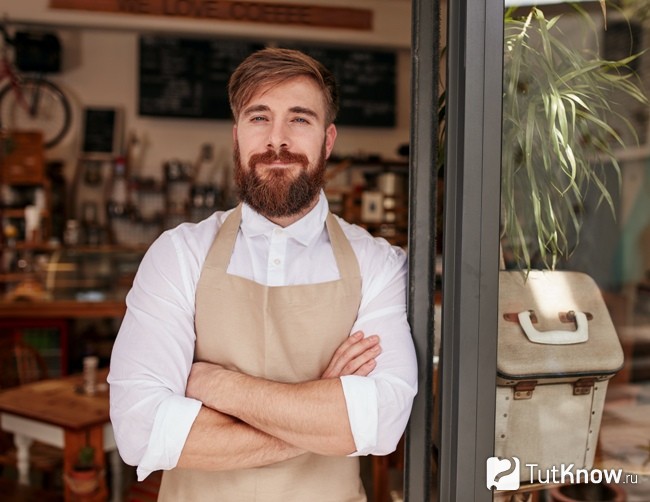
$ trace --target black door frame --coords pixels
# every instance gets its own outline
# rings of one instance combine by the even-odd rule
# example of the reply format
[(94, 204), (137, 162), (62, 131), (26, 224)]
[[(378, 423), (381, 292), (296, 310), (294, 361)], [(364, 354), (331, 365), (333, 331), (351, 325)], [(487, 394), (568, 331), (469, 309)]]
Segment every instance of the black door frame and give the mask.
[(409, 285), (408, 314), (418, 359), (418, 389), (406, 434), (404, 496), (407, 501), (427, 502), (429, 498), (432, 468), (432, 453), (433, 403), (432, 399), (434, 342), (433, 337), (435, 281), (436, 223), (436, 183), (435, 160), (437, 156), (437, 107), (440, 27), (439, 18), (439, 5), (437, 1), (415, 0), (412, 4), (412, 43), (411, 104), (409, 220)]
[(492, 501), (492, 493), (486, 488), (485, 461), (494, 452), (494, 427), (498, 289), (503, 19), (503, 0), (448, 0), (448, 7), (446, 123), (447, 121), (445, 185), (441, 350), (436, 409), (437, 431), (433, 431), (433, 319), (435, 256), (435, 199), (439, 33), (439, 8), (437, 0), (412, 0), (412, 98), (410, 184), (411, 191), (409, 239), (409, 315), (419, 361), (419, 387), (407, 433), (405, 460), (405, 501), (410, 502), (429, 502), (432, 479), (432, 449), (436, 445), (437, 501)]

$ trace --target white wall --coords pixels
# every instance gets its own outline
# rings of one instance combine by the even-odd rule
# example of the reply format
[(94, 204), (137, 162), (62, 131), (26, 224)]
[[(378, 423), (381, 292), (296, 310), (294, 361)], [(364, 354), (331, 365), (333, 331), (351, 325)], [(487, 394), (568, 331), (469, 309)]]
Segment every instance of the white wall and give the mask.
[[(142, 174), (160, 177), (162, 163), (173, 158), (194, 161), (203, 142), (213, 144), (217, 153), (230, 160), (231, 122), (222, 120), (200, 120), (142, 117), (137, 115), (137, 59), (138, 35), (143, 32), (172, 32), (176, 34), (250, 37), (253, 32), (260, 41), (281, 43), (285, 39), (332, 42), (345, 40), (351, 45), (391, 48), (398, 51), (397, 122), (395, 128), (374, 128), (340, 127), (335, 152), (341, 155), (357, 153), (377, 153), (388, 158), (395, 158), (397, 146), (409, 141), (410, 73), (410, 2), (406, 0), (357, 0), (353, 3), (338, 1), (339, 5), (373, 9), (375, 24), (371, 32), (356, 32), (351, 30), (309, 29), (248, 23), (193, 20), (130, 15), (48, 10), (48, 0), (0, 0), (0, 14), (6, 14), (9, 21), (17, 26), (43, 26), (57, 29), (63, 45), (63, 72), (51, 77), (71, 98), (75, 112), (73, 130), (60, 145), (47, 152), (48, 158), (65, 160), (66, 174), (71, 180), (79, 147), (81, 112), (84, 106), (116, 106), (124, 110), (125, 133), (134, 133), (148, 144)], [(303, 0), (299, 3), (322, 3), (336, 6), (335, 0)]]

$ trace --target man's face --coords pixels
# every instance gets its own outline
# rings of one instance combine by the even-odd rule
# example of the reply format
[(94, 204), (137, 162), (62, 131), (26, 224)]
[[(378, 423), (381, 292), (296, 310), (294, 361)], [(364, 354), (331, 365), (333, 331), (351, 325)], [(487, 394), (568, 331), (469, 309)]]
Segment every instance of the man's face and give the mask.
[(292, 216), (306, 209), (314, 202), (324, 182), (325, 163), (332, 150), (336, 136), (336, 127), (332, 124), (326, 127), (324, 97), (316, 84), (308, 77), (298, 77), (271, 87), (261, 88), (242, 109), (233, 130), (235, 149), (235, 177), (242, 199), (263, 215), (270, 217)]

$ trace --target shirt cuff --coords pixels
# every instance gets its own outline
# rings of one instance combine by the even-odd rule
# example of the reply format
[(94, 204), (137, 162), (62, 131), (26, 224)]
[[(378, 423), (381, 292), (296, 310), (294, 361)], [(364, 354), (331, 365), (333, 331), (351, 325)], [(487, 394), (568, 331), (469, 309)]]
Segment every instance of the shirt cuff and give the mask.
[(137, 475), (138, 481), (142, 481), (152, 472), (159, 470), (169, 470), (176, 466), (190, 430), (203, 404), (197, 400), (178, 395), (173, 395), (160, 403), (156, 415), (148, 446), (137, 468)]
[(377, 445), (378, 437), (378, 403), (376, 386), (373, 379), (354, 375), (340, 376), (346, 403), (349, 421), (356, 449), (350, 456), (369, 455)]

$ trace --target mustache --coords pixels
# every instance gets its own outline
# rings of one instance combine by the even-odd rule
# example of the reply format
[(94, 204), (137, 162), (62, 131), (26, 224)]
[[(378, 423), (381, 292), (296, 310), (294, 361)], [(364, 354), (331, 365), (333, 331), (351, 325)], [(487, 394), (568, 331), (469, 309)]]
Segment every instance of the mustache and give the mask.
[(252, 155), (249, 159), (249, 168), (254, 169), (257, 164), (270, 164), (274, 162), (280, 162), (288, 164), (298, 164), (305, 168), (309, 166), (309, 161), (306, 155), (292, 152), (286, 149), (281, 149), (277, 151), (269, 149), (262, 153)]

